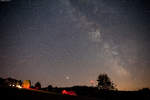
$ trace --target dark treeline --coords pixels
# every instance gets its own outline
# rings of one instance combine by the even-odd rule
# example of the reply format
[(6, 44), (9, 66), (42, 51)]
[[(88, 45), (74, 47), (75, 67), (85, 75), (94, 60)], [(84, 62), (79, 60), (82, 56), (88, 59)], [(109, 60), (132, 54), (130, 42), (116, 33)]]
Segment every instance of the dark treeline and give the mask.
[(96, 87), (90, 86), (82, 86), (64, 87), (54, 87), (51, 85), (48, 86), (44, 88), (43, 89), (40, 82), (36, 82), (35, 85), (31, 85), (31, 81), (29, 80), (23, 80), (25, 81), (18, 80), (11, 78), (5, 78), (7, 79), (0, 78), (0, 88), (23, 88), (27, 86), (32, 89), (40, 90), (53, 93), (62, 94), (62, 91), (72, 91), (78, 95), (76, 96), (80, 96), (89, 97), (101, 99), (108, 100), (120, 100), (133, 99), (150, 100), (150, 90), (149, 88), (145, 88), (135, 91), (120, 91), (116, 89), (116, 85), (111, 81), (107, 74), (100, 74), (97, 79), (98, 83)]
[(98, 98), (102, 98), (108, 100), (106, 99), (111, 100), (127, 100), (132, 98), (135, 99), (135, 98), (143, 100), (149, 100), (150, 98), (150, 90), (149, 88), (145, 88), (135, 91), (127, 91), (111, 90), (100, 90), (96, 87), (80, 86), (72, 86), (74, 87), (69, 87), (63, 88), (53, 87), (49, 89), (48, 88), (47, 86), (47, 88), (43, 88), (43, 90), (47, 90), (47, 91), (61, 93), (62, 90), (73, 91), (75, 91), (78, 95), (79, 96), (85, 96)]

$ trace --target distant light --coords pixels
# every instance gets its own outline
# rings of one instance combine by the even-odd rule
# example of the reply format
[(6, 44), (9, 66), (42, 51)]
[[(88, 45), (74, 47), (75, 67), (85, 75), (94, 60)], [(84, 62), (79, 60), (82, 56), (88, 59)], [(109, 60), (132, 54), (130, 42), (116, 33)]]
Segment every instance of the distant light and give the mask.
[(23, 88), (19, 85), (16, 85), (17, 88)]
[(12, 86), (14, 87), (16, 85), (13, 84)]
[(94, 80), (90, 80), (90, 83), (93, 84), (95, 83)]
[(66, 79), (69, 80), (71, 78), (68, 76), (66, 76)]
[(12, 84), (8, 85), (11, 86), (11, 85)]
[(90, 80), (91, 85), (94, 86), (95, 82), (94, 80)]

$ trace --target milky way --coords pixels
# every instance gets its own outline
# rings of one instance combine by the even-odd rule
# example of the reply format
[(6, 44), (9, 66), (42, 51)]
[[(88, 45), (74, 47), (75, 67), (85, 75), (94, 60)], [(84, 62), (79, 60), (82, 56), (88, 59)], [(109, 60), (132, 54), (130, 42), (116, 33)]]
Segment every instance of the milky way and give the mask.
[(150, 60), (150, 41), (149, 37), (150, 27), (150, 9), (146, 0), (75, 0), (26, 0), (0, 0), (0, 67), (0, 77), (12, 77), (21, 80), (31, 79), (33, 85), (36, 81), (40, 81), (43, 87), (50, 84), (54, 86), (62, 87), (62, 86), (85, 85), (91, 86), (90, 80), (94, 80), (96, 85), (97, 76), (101, 73), (107, 73), (117, 86), (118, 89), (125, 90), (131, 90), (146, 87), (150, 87), (150, 66), (149, 68)]

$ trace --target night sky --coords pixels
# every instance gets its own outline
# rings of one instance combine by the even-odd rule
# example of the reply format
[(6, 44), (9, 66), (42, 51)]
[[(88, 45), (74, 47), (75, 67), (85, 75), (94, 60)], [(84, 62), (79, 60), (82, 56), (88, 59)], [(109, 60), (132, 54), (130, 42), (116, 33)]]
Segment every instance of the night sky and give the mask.
[(32, 84), (40, 80), (43, 88), (49, 85), (61, 87), (80, 85), (84, 85), (91, 86), (90, 80), (95, 80), (95, 86), (97, 85), (96, 81), (99, 74), (102, 73), (107, 73), (111, 80), (116, 84), (118, 89), (123, 90), (133, 90), (146, 87), (150, 87), (150, 16), (150, 3), (146, 0), (0, 0), (0, 77), (6, 78), (9, 77), (15, 78), (19, 80), (31, 80)]

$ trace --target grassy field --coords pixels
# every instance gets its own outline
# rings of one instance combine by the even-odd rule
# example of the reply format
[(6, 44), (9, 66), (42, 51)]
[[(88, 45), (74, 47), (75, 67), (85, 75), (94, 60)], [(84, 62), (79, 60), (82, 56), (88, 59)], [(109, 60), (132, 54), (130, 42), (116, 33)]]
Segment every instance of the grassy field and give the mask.
[(0, 99), (3, 100), (100, 100), (98, 99), (86, 97), (76, 96), (72, 96), (59, 94), (52, 92), (41, 91), (31, 90), (24, 89), (8, 88), (0, 88), (0, 97), (1, 97)]

